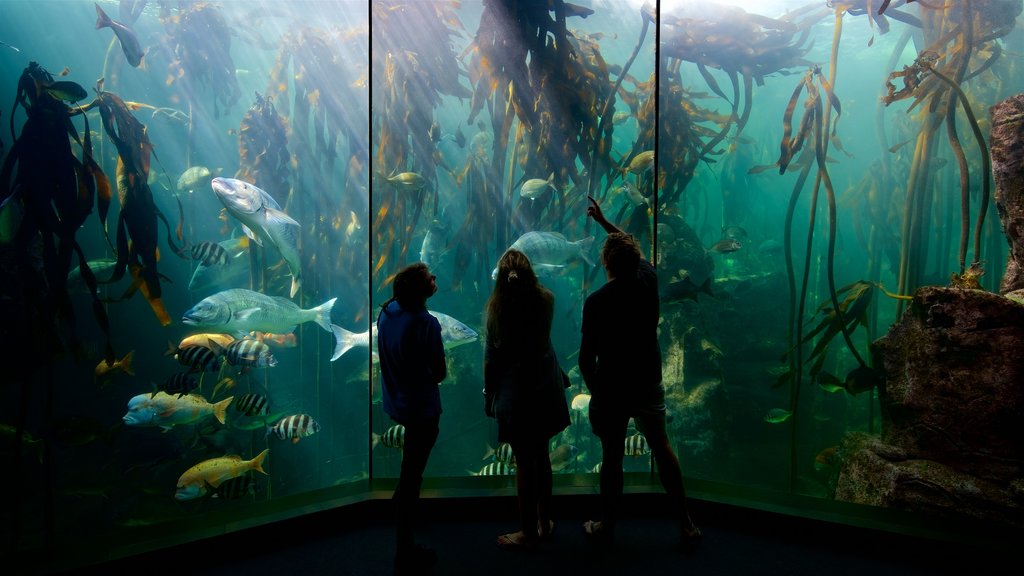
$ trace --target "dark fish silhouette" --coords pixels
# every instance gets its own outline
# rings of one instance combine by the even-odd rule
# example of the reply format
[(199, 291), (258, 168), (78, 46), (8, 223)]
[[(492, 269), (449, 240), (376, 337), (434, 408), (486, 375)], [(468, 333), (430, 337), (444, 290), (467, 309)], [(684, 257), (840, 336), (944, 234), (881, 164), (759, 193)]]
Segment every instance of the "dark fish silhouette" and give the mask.
[(135, 67), (139, 66), (144, 55), (144, 51), (141, 46), (138, 39), (133, 31), (127, 26), (109, 17), (98, 4), (95, 4), (97, 14), (96, 29), (108, 27), (113, 30), (121, 45), (123, 53), (131, 66)]

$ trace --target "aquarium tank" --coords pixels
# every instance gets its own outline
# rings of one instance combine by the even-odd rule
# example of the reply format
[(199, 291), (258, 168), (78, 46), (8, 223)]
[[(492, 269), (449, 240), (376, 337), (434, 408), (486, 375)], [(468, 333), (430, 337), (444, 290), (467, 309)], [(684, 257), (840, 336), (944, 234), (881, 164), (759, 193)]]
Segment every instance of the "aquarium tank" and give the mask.
[[(522, 248), (556, 301), (551, 341), (569, 381), (570, 425), (550, 442), (557, 494), (597, 485), (602, 450), (588, 423), (589, 392), (577, 366), (583, 300), (606, 281), (599, 255), (606, 233), (587, 216), (588, 197), (599, 203), (608, 219), (637, 238), (659, 275), (661, 345), (668, 428), (689, 486), (699, 494), (750, 493), (806, 497), (822, 511), (834, 503), (907, 511), (920, 518), (971, 518), (1021, 528), (1022, 316), (1014, 253), (1014, 175), (998, 179), (1007, 159), (994, 135), (1001, 122), (1020, 122), (1020, 109), (997, 122), (997, 105), (1024, 90), (1021, 0), (912, 1), (908, 0), (582, 0), (376, 1), (7, 0), (0, 5), (0, 303), (4, 319), (0, 420), (3, 478), (0, 554), (15, 556), (43, 550), (70, 553), (84, 564), (369, 498), (399, 476), (403, 431), (382, 409), (374, 322), (400, 268), (424, 261), (439, 287), (427, 305), (443, 327), (448, 376), (441, 385), (441, 432), (426, 469), (427, 482), (449, 493), (514, 486), (514, 470), (482, 401), (484, 311), (497, 261), (509, 247)], [(630, 432), (625, 472), (657, 490), (650, 452)]]

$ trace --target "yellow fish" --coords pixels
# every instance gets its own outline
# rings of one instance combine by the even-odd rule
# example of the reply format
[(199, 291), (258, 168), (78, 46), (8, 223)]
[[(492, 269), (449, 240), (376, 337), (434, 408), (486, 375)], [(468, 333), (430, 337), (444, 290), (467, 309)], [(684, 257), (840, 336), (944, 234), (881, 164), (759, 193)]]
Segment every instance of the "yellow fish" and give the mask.
[(628, 171), (634, 174), (641, 174), (652, 167), (654, 160), (654, 150), (649, 150), (637, 154), (631, 161), (627, 168)]
[(265, 449), (257, 457), (247, 461), (236, 455), (232, 455), (210, 459), (199, 463), (185, 471), (178, 480), (174, 497), (178, 501), (184, 501), (204, 497), (211, 489), (215, 489), (226, 481), (241, 476), (251, 470), (267, 474), (262, 465), (270, 449)]

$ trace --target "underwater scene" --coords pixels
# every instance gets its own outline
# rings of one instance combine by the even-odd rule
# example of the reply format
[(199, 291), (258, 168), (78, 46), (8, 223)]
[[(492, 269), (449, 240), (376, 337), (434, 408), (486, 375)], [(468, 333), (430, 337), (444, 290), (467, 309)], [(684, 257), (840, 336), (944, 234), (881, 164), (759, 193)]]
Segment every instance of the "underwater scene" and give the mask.
[[(1009, 251), (993, 195), (990, 107), (1024, 89), (1021, 1), (737, 0), (359, 1), (9, 0), (0, 4), (0, 291), (3, 315), (2, 455), (18, 473), (3, 475), (4, 552), (159, 526), (184, 532), (225, 511), (237, 520), (258, 503), (399, 474), (404, 430), (382, 411), (374, 322), (400, 268), (427, 262), (440, 288), (426, 305), (441, 323), (448, 365), (440, 435), (427, 467), (427, 477), (515, 476), (515, 461), (482, 408), (484, 312), (498, 258), (511, 246), (523, 251), (556, 300), (551, 340), (569, 380), (571, 423), (549, 446), (556, 475), (592, 475), (601, 469), (601, 449), (586, 417), (590, 397), (577, 367), (583, 300), (606, 281), (599, 257), (605, 234), (585, 214), (589, 195), (612, 222), (637, 237), (659, 274), (663, 371), (669, 432), (687, 478), (898, 508), (911, 501), (870, 489), (865, 465), (845, 469), (877, 441), (939, 453), (927, 426), (914, 426), (894, 397), (896, 365), (881, 340), (901, 318), (919, 316), (914, 294), (928, 286), (999, 294)], [(626, 440), (626, 472), (649, 472), (654, 464), (642, 434), (631, 428)], [(951, 505), (917, 507), (924, 512), (966, 513)], [(1001, 413), (994, 434), (1007, 434)]]

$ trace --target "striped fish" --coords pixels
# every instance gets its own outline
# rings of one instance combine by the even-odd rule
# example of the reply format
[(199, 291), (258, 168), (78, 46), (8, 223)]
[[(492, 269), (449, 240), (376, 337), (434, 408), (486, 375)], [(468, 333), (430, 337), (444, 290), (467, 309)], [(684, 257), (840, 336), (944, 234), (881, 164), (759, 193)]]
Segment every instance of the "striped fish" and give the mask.
[(637, 432), (625, 439), (625, 455), (630, 456), (639, 456), (648, 454), (650, 451), (645, 438), (642, 433)]
[(260, 416), (269, 414), (270, 409), (268, 399), (263, 395), (252, 393), (248, 393), (241, 396), (235, 403), (235, 409), (242, 414), (246, 416)]
[(477, 472), (472, 474), (476, 476), (497, 476), (514, 474), (514, 468), (503, 462), (499, 462), (495, 461), (488, 464), (483, 467)]
[(516, 463), (516, 458), (509, 443), (501, 443), (493, 450), (494, 461), (504, 463), (512, 467), (514, 467)]
[(189, 367), (191, 372), (214, 372), (219, 371), (221, 364), (220, 355), (209, 348), (198, 345), (193, 345), (180, 348), (174, 356), (182, 365)]
[(171, 395), (176, 394), (180, 398), (194, 390), (198, 387), (199, 383), (189, 372), (177, 373), (171, 376), (166, 380), (151, 394), (153, 398), (159, 390)]
[(256, 494), (256, 483), (248, 474), (224, 480), (219, 486), (215, 487), (207, 485), (207, 493), (213, 498), (218, 498), (226, 500), (232, 500), (237, 499)]
[(217, 243), (205, 241), (190, 247), (189, 255), (193, 261), (197, 261), (204, 266), (223, 266), (227, 264), (229, 259), (229, 255), (226, 249)]
[(310, 416), (306, 414), (295, 414), (283, 418), (272, 426), (268, 426), (267, 431), (268, 435), (272, 433), (282, 440), (289, 439), (294, 443), (298, 443), (301, 438), (311, 436), (320, 430), (320, 425)]
[(397, 424), (390, 427), (380, 438), (381, 443), (385, 446), (391, 448), (396, 448), (400, 449), (404, 448), (405, 426)]
[(243, 366), (261, 368), (276, 366), (277, 361), (270, 350), (269, 346), (256, 340), (246, 338), (232, 342), (224, 351), (225, 356), (229, 364), (236, 366)]

